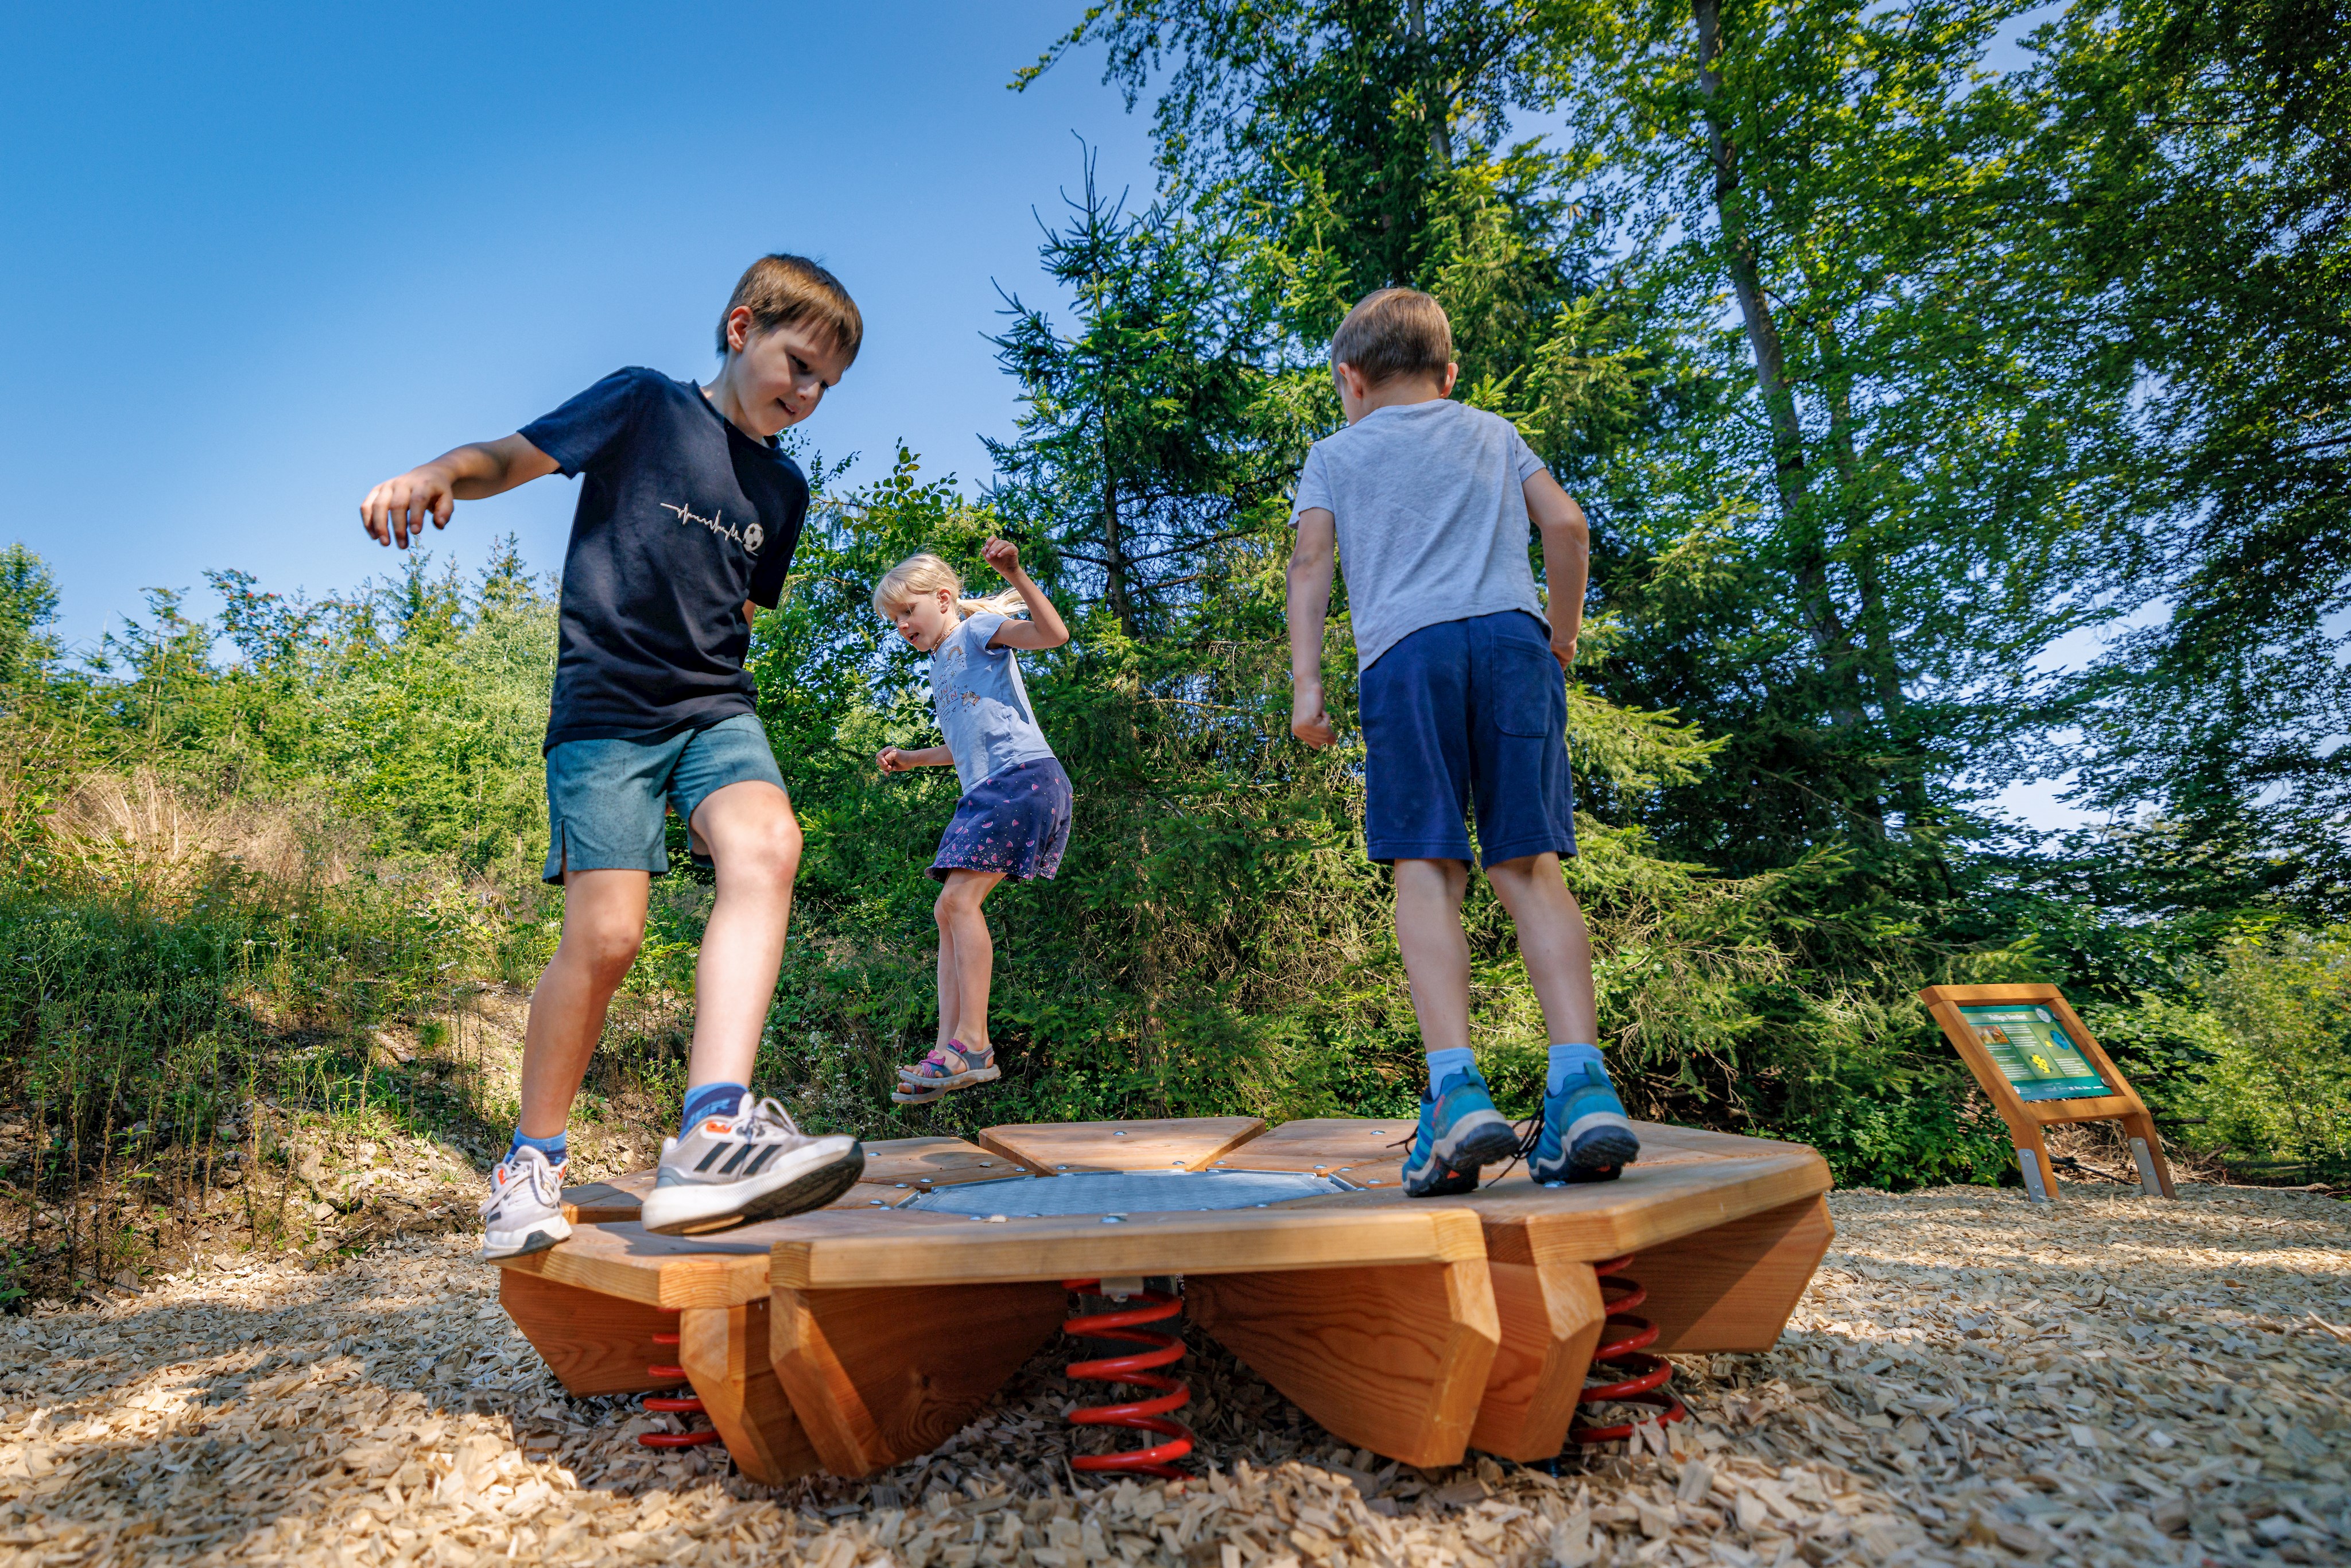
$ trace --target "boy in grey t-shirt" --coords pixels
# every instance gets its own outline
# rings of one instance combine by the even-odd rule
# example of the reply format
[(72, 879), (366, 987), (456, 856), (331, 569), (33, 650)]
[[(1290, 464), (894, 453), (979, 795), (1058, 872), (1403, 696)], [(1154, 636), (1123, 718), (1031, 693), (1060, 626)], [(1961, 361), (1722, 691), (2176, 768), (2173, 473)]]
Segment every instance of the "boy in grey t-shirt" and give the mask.
[[(1638, 1155), (1637, 1140), (1601, 1062), (1588, 931), (1559, 864), (1574, 848), (1562, 672), (1573, 660), (1588, 567), (1585, 517), (1506, 419), (1448, 401), (1456, 375), (1449, 323), (1434, 298), (1394, 287), (1361, 300), (1333, 336), (1331, 357), (1348, 426), (1311, 448), (1292, 504), (1299, 538), (1289, 568), (1289, 625), (1293, 673), (1293, 734), (1311, 747), (1332, 745), (1320, 669), (1335, 549), (1345, 576), (1360, 674), (1360, 715), (1366, 744), (1366, 852), (1395, 872), (1395, 925), (1431, 1073), (1404, 1181), (1413, 1197), (1472, 1191), (1479, 1166), (1524, 1152), (1539, 1182), (1610, 1180)], [(1471, 849), (1464, 821), (1474, 811), (1484, 872), (1512, 918), (1552, 1041), (1541, 1122), (1525, 1144), (1495, 1108), (1468, 1045), (1468, 949), (1459, 916)], [(1528, 559), (1531, 524), (1541, 536), (1552, 595), (1548, 621)]]

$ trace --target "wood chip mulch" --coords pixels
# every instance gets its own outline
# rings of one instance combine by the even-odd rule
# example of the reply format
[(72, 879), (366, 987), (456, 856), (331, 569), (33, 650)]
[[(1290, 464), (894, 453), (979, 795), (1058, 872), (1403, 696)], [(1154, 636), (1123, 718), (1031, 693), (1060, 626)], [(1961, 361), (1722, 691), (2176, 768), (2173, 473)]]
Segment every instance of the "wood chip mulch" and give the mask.
[(632, 1442), (653, 1423), (626, 1400), (567, 1398), (496, 1305), (494, 1273), (469, 1260), (467, 1235), (402, 1238), (328, 1272), (258, 1259), (177, 1275), (133, 1299), (0, 1322), (0, 1563), (758, 1563), (833, 1568), (1183, 1564), (1186, 1568), (1483, 1568), (1486, 1564), (2171, 1563), (2342, 1563), (2351, 1552), (2351, 1210), (2317, 1195), (2201, 1186), (2173, 1204), (2073, 1186), (2053, 1212), (1986, 1188), (1833, 1197), (1840, 1239), (1776, 1351), (1677, 1359), (1696, 1419), (1545, 1470), (1485, 1460), (1427, 1474), (1344, 1448), (1209, 1343), (1187, 1359), (1201, 1474), (1185, 1484), (1078, 1482), (1067, 1467), (1065, 1347), (1033, 1362), (994, 1408), (935, 1453), (864, 1483), (816, 1479), (775, 1491), (745, 1483), (706, 1451), (656, 1453)]

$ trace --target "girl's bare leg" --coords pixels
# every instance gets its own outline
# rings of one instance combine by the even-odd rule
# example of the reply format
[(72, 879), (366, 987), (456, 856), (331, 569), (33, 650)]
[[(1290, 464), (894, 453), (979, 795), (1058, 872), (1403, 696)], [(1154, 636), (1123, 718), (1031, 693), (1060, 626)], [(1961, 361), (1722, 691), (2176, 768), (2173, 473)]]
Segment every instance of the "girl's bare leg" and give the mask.
[(959, 1040), (968, 1052), (988, 1050), (987, 1009), (992, 977), (992, 941), (980, 908), (987, 895), (1002, 878), (1004, 873), (958, 868), (951, 871), (934, 908), (941, 934), (940, 988), (943, 1032), (946, 1029), (951, 983), (955, 1032), (950, 1038)]
[(936, 1045), (944, 1049), (956, 1039), (958, 989), (955, 938), (947, 922), (941, 920), (939, 924), (940, 936), (936, 972), (939, 1019)]

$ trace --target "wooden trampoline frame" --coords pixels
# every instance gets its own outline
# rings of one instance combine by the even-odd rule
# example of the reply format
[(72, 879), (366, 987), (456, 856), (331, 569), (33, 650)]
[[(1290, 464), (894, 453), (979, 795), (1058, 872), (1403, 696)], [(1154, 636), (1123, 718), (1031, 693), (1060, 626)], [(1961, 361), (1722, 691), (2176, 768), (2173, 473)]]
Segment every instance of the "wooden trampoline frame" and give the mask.
[[(1826, 1165), (1805, 1146), (1640, 1123), (1643, 1157), (1614, 1183), (1542, 1187), (1518, 1171), (1461, 1198), (1405, 1198), (1395, 1148), (1410, 1120), (1309, 1120), (1270, 1129), (1251, 1117), (990, 1127), (977, 1139), (922, 1138), (870, 1144), (862, 1180), (827, 1209), (698, 1238), (655, 1237), (633, 1221), (651, 1172), (566, 1192), (574, 1237), (551, 1250), (502, 1263), (501, 1303), (570, 1392), (581, 1396), (675, 1387), (646, 1371), (674, 1357), (742, 1473), (772, 1485), (817, 1469), (859, 1477), (927, 1452), (967, 1423), (1067, 1315), (1062, 1279), (1181, 1276), (1189, 1318), (1346, 1443), (1421, 1467), (1458, 1463), (1469, 1448), (1527, 1461), (1561, 1452), (1605, 1315), (1593, 1263), (1634, 1253), (1661, 1351), (1755, 1351), (1772, 1345), (1831, 1240)], [(898, 1207), (923, 1188), (1019, 1175), (1172, 1169), (1323, 1171), (1358, 1189), (1250, 1209), (991, 1220)]]

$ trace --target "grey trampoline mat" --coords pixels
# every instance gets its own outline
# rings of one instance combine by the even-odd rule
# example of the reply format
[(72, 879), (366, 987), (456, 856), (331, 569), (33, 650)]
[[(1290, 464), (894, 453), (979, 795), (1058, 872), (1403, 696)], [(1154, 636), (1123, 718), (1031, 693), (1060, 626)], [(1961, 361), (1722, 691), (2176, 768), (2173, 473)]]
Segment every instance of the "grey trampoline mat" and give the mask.
[(1347, 1184), (1330, 1177), (1296, 1173), (1229, 1171), (1086, 1172), (1044, 1177), (1019, 1176), (956, 1185), (922, 1193), (901, 1207), (930, 1211), (986, 1217), (1050, 1217), (1243, 1208), (1353, 1190)]

